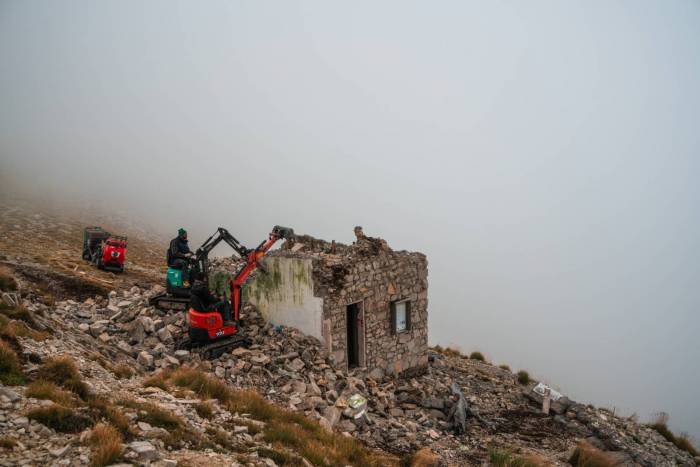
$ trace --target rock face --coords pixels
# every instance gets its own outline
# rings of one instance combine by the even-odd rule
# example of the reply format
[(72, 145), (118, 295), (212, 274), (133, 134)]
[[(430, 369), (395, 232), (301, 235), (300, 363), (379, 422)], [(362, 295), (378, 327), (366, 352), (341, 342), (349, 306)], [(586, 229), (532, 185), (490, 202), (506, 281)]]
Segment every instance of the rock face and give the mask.
[(356, 229), (357, 241), (351, 246), (327, 242), (302, 235), (295, 244), (276, 252), (265, 260), (267, 274), (259, 274), (249, 287), (248, 298), (257, 305), (264, 317), (277, 324), (294, 326), (320, 339), (339, 367), (364, 367), (396, 375), (407, 371), (420, 372), (427, 366), (427, 261), (424, 254), (391, 250), (384, 240), (365, 236), (360, 227)]

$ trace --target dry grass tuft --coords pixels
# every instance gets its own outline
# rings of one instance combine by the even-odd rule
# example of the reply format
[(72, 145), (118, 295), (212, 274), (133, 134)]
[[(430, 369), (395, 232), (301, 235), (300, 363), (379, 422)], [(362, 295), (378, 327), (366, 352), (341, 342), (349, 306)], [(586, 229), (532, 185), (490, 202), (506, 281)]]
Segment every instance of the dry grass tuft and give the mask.
[(0, 336), (6, 339), (13, 339), (17, 337), (23, 337), (32, 339), (36, 341), (42, 341), (48, 338), (50, 334), (44, 331), (39, 331), (32, 329), (26, 322), (11, 319), (3, 314), (0, 314)]
[(531, 380), (529, 375), (527, 371), (523, 370), (521, 370), (517, 372), (516, 376), (517, 380), (521, 385), (525, 385), (529, 384)]
[(4, 437), (0, 437), (0, 448), (5, 449), (13, 449), (16, 445), (17, 447), (17, 441), (13, 438), (8, 437), (6, 436), (2, 436)]
[(211, 404), (206, 402), (200, 402), (194, 406), (196, 412), (201, 418), (208, 419), (213, 419), (213, 408)]
[(462, 354), (459, 348), (453, 346), (449, 346), (445, 348), (439, 345), (433, 346), (432, 350), (439, 353), (449, 357), (462, 358), (470, 358), (467, 356)]
[(74, 411), (73, 409), (53, 404), (52, 406), (37, 408), (29, 411), (27, 415), (29, 419), (35, 420), (59, 432), (76, 433), (92, 426), (92, 419)]
[(120, 400), (118, 404), (129, 408), (136, 409), (139, 420), (149, 423), (150, 425), (160, 427), (169, 430), (181, 429), (184, 425), (183, 420), (175, 414), (152, 403), (146, 402), (139, 402), (132, 400)]
[(296, 459), (289, 454), (285, 452), (274, 449), (262, 448), (257, 449), (258, 457), (271, 459), (273, 461), (278, 465), (282, 466), (289, 465), (295, 465)]
[(94, 427), (90, 436), (90, 441), (92, 453), (92, 457), (91, 464), (96, 467), (103, 467), (114, 463), (121, 458), (123, 450), (121, 434), (112, 425), (101, 423)]
[(491, 462), (494, 467), (545, 467), (551, 465), (543, 459), (532, 455), (518, 456), (504, 450), (495, 449), (489, 448), (489, 457)]
[(655, 418), (648, 426), (655, 430), (670, 442), (680, 449), (685, 451), (694, 457), (700, 455), (687, 434), (683, 433), (677, 436), (668, 428), (668, 422), (669, 418), (668, 414), (664, 412), (656, 414)]
[(4, 340), (0, 340), (0, 382), (6, 385), (19, 385), (24, 383), (25, 379), (19, 358), (16, 352)]
[(84, 400), (88, 398), (89, 392), (87, 385), (82, 380), (82, 378), (75, 363), (71, 358), (67, 357), (60, 357), (49, 360), (42, 365), (38, 370), (37, 376), (40, 379), (52, 382), (76, 394)]
[(167, 391), (168, 389), (167, 383), (170, 373), (170, 372), (164, 370), (151, 376), (143, 381), (143, 387), (156, 387)]
[(220, 380), (193, 368), (180, 368), (171, 373), (165, 373), (164, 378), (175, 386), (190, 389), (202, 399), (217, 399), (232, 413), (246, 414), (250, 418), (267, 423), (262, 431), (264, 438), (274, 446), (268, 454), (272, 456), (278, 455), (285, 459), (280, 464), (298, 462), (297, 458), (280, 448), (294, 449), (305, 458), (318, 465), (354, 465), (373, 466), (396, 465), (395, 458), (380, 455), (367, 449), (359, 442), (352, 438), (348, 438), (336, 433), (328, 433), (316, 422), (309, 419), (302, 414), (285, 410), (268, 402), (259, 394), (253, 391), (239, 391), (233, 390)]
[(131, 437), (131, 421), (126, 417), (121, 409), (113, 405), (108, 401), (100, 397), (95, 396), (89, 398), (87, 402), (88, 407), (93, 411), (93, 418), (98, 420), (102, 419), (106, 421), (114, 427), (125, 437)]
[(200, 398), (213, 399), (217, 399), (223, 402), (227, 402), (231, 395), (231, 390), (225, 383), (218, 379), (201, 371), (191, 368), (179, 368), (169, 375), (169, 379), (177, 386), (190, 389), (197, 394)]
[(131, 378), (134, 374), (134, 372), (130, 366), (124, 363), (121, 363), (111, 368), (111, 370), (115, 376), (119, 379), (127, 379)]
[(482, 361), (480, 362), (485, 362), (486, 360), (484, 356), (481, 352), (477, 351), (475, 351), (470, 354), (469, 358), (473, 360)]
[(585, 441), (580, 443), (574, 451), (569, 461), (570, 464), (575, 467), (613, 467), (617, 465), (617, 462), (608, 455)]
[(509, 366), (510, 365), (505, 364), (501, 364), (500, 366), (499, 364), (499, 368), (504, 370), (510, 372), (511, 370)]
[(25, 389), (25, 397), (32, 397), (37, 399), (50, 400), (66, 407), (73, 407), (77, 405), (74, 394), (62, 389), (50, 381), (38, 380), (32, 383)]
[(28, 324), (30, 327), (35, 328), (36, 326), (36, 322), (31, 312), (22, 306), (9, 306), (4, 302), (0, 302), (0, 313), (12, 320), (22, 321)]
[(414, 453), (409, 460), (409, 467), (438, 467), (440, 463), (439, 457), (428, 448), (422, 448)]
[(10, 292), (14, 292), (18, 289), (18, 285), (14, 277), (10, 275), (3, 271), (0, 271), (0, 291)]

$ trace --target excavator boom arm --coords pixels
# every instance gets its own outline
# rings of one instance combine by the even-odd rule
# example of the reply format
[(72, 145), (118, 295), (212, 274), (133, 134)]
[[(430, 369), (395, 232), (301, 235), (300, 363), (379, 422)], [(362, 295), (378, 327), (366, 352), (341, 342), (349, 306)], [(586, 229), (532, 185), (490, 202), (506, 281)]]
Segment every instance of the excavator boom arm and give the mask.
[(294, 240), (294, 234), (293, 229), (279, 226), (275, 226), (269, 235), (267, 240), (263, 241), (258, 247), (253, 250), (249, 250), (246, 256), (246, 265), (238, 272), (234, 278), (230, 280), (231, 294), (231, 303), (233, 311), (233, 320), (238, 321), (241, 304), (241, 289), (250, 275), (258, 266), (260, 261), (274, 244), (280, 239)]

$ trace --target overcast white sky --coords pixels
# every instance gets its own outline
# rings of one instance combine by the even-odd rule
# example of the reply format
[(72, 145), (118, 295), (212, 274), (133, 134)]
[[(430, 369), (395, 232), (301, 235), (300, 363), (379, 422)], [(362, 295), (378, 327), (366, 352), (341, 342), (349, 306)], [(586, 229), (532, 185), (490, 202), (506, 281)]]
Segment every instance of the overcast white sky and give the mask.
[(700, 3), (696, 1), (569, 1), (341, 2), (4, 1), (0, 1), (0, 148), (2, 173), (52, 196), (95, 196), (171, 232), (184, 225), (198, 241), (222, 224), (248, 244), (258, 243), (275, 223), (324, 238), (350, 242), (355, 224), (397, 248), (425, 251), (430, 261), (430, 342), (456, 345), (467, 351), (479, 349), (496, 362), (525, 369), (577, 399), (638, 413), (643, 419), (656, 410), (670, 411), (672, 427), (699, 436), (700, 221), (698, 217), (700, 153)]

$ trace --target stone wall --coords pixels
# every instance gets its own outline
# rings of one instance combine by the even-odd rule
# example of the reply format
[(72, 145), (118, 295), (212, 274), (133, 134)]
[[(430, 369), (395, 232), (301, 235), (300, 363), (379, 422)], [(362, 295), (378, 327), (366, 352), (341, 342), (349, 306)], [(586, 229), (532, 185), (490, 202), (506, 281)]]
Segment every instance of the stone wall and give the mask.
[[(260, 273), (246, 288), (246, 299), (257, 306), (264, 317), (270, 322), (294, 327), (320, 339), (338, 364), (347, 365), (347, 306), (357, 303), (363, 319), (360, 349), (360, 365), (371, 371), (379, 368), (385, 373), (400, 374), (412, 370), (420, 371), (427, 366), (427, 304), (428, 274), (426, 257), (421, 253), (391, 250), (384, 240), (364, 236), (360, 228), (357, 242), (349, 246), (327, 242), (304, 236), (304, 249), (298, 249), (290, 245), (266, 257), (264, 263), (268, 273)], [(408, 301), (410, 305), (410, 328), (401, 332), (393, 332), (391, 304), (397, 301)]]
[[(324, 295), (323, 315), (326, 329), (330, 329), (333, 355), (337, 362), (345, 362), (347, 357), (347, 338), (346, 308), (349, 304), (361, 302), (364, 310), (364, 364), (369, 370), (380, 368), (386, 372), (397, 374), (412, 369), (420, 370), (427, 365), (427, 286), (427, 258), (421, 253), (389, 252), (357, 259), (348, 265), (344, 281)], [(408, 300), (410, 304), (410, 330), (392, 334), (391, 311), (391, 301)]]

